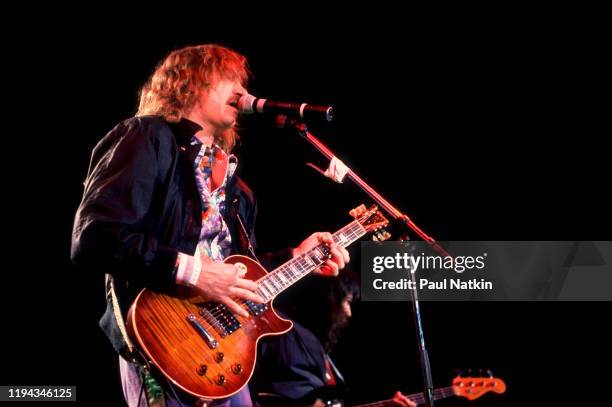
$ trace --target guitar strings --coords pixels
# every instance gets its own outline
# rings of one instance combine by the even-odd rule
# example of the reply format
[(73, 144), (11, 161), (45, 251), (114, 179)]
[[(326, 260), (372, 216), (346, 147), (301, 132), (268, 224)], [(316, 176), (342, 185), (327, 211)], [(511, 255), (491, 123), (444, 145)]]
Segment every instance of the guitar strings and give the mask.
[[(433, 393), (434, 397), (434, 401), (456, 395), (453, 389), (453, 386), (443, 387), (445, 388), (434, 389)], [(405, 396), (417, 404), (421, 404), (425, 402), (425, 396), (423, 392), (412, 394)], [(381, 406), (381, 407), (389, 405), (392, 401), (392, 399), (388, 399), (375, 402), (359, 405), (359, 407), (374, 407)]]
[[(332, 237), (335, 243), (340, 242), (338, 237), (342, 234), (346, 235), (349, 239), (348, 244), (344, 244), (341, 246), (345, 247), (350, 244), (363, 235), (361, 232), (362, 226), (358, 221), (353, 221), (351, 223), (332, 235)], [(259, 286), (258, 290), (262, 293), (265, 294), (262, 288), (263, 287), (267, 288), (273, 295), (269, 300), (266, 295), (261, 296), (267, 301), (264, 304), (271, 302), (280, 291), (275, 294), (266, 286), (262, 286), (262, 280), (272, 278), (271, 276), (278, 274), (280, 272), (285, 272), (291, 269), (291, 267), (288, 263), (298, 263), (303, 259), (299, 258), (292, 259), (271, 272), (259, 278), (256, 282)], [(225, 305), (221, 303), (217, 303), (217, 306), (211, 310), (208, 310), (212, 315), (216, 319), (226, 313), (226, 310), (233, 311)], [(298, 281), (310, 272), (303, 273), (302, 269), (295, 279), (285, 274), (285, 276), (289, 281), (289, 285), (282, 287), (282, 289), (286, 288)], [(239, 306), (247, 306), (247, 300), (233, 296), (232, 295), (231, 299), (238, 303)], [(276, 286), (272, 283), (272, 287), (276, 290)], [(305, 270), (310, 265), (306, 264)], [(256, 304), (254, 301), (250, 301)]]

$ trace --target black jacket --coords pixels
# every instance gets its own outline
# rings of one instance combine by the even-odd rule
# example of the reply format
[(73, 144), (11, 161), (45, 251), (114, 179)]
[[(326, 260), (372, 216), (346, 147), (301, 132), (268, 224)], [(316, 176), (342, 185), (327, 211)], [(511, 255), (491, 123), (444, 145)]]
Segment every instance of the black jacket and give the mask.
[(326, 353), (319, 339), (309, 330), (293, 319), (294, 327), (290, 332), (280, 336), (270, 338), (261, 344), (254, 378), (250, 383), (251, 390), (255, 399), (261, 400), (264, 405), (311, 405), (319, 398), (325, 401), (335, 399), (342, 398), (346, 390), (344, 380), (340, 372), (330, 365), (336, 381), (335, 387), (328, 385), (326, 379), (326, 368), (325, 363)]
[[(94, 149), (86, 181), (83, 198), (76, 215), (72, 235), (71, 258), (75, 264), (90, 271), (112, 275), (123, 316), (127, 315), (127, 310), (140, 290), (145, 287), (163, 291), (174, 285), (177, 254), (181, 252), (194, 255), (199, 238), (201, 227), (201, 204), (194, 174), (194, 162), (201, 145), (191, 145), (192, 136), (202, 127), (185, 119), (177, 123), (169, 123), (156, 116), (143, 116), (129, 119), (119, 124), (102, 139)], [(233, 253), (247, 254), (244, 234), (240, 233), (237, 218), (239, 213), (251, 240), (255, 246), (254, 232), (256, 209), (255, 195), (242, 180), (235, 175), (226, 187), (226, 209), (223, 215), (232, 236)], [(108, 300), (106, 311), (99, 323), (117, 351), (125, 355), (126, 347)], [(260, 257), (267, 268), (290, 257), (290, 250), (285, 250), (276, 254)]]

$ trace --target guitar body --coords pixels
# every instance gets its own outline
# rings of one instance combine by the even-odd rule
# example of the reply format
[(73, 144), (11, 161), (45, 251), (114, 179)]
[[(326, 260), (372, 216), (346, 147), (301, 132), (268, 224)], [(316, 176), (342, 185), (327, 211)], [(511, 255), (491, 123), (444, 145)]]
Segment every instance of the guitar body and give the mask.
[[(246, 318), (223, 311), (218, 304), (204, 301), (185, 293), (175, 295), (157, 293), (145, 288), (139, 294), (129, 311), (127, 325), (129, 335), (153, 364), (173, 383), (186, 392), (198, 398), (209, 399), (226, 398), (238, 392), (248, 383), (255, 366), (258, 342), (262, 337), (286, 333), (294, 326), (290, 321), (279, 317), (274, 310), (271, 301), (267, 307), (262, 305), (255, 311), (249, 306), (250, 316)], [(240, 263), (246, 267), (246, 278), (255, 282), (266, 275), (266, 271), (259, 263), (245, 256), (235, 255), (225, 259), (225, 263), (234, 264)]]
[[(140, 292), (129, 310), (126, 324), (129, 335), (152, 364), (156, 366), (162, 374), (183, 391), (198, 398), (209, 400), (229, 397), (241, 390), (251, 378), (255, 366), (258, 341), (264, 336), (284, 334), (292, 328), (292, 322), (279, 317), (274, 310), (272, 304), (273, 299), (284, 290), (323, 264), (330, 256), (329, 246), (320, 244), (307, 252), (290, 260), (268, 273), (260, 264), (248, 257), (237, 255), (226, 258), (225, 263), (232, 264), (246, 272), (245, 278), (257, 283), (257, 293), (266, 300), (265, 304), (237, 300), (250, 315), (246, 318), (236, 315), (222, 304), (205, 301), (195, 293), (180, 286), (176, 287), (177, 292), (161, 294), (145, 288)], [(389, 223), (374, 205), (368, 209), (363, 204), (351, 212), (355, 220), (332, 235), (334, 243), (345, 247), (371, 231), (379, 234), (377, 239), (382, 240), (386, 237), (380, 231)]]

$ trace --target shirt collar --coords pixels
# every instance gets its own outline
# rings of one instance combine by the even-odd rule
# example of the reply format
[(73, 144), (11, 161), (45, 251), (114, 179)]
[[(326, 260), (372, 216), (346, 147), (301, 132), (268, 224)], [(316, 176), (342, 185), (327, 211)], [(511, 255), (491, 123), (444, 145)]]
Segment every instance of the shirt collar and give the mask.
[(198, 124), (183, 117), (179, 122), (169, 124), (174, 134), (179, 145), (184, 146), (190, 145), (194, 135), (199, 131), (203, 128)]
[(213, 144), (212, 146), (208, 146), (203, 144), (194, 136), (190, 144), (192, 146), (198, 146), (200, 151), (198, 155), (203, 157), (205, 154), (209, 154), (213, 155), (220, 154), (222, 159), (228, 158), (228, 164), (237, 164), (238, 160), (235, 155), (226, 153), (218, 144)]

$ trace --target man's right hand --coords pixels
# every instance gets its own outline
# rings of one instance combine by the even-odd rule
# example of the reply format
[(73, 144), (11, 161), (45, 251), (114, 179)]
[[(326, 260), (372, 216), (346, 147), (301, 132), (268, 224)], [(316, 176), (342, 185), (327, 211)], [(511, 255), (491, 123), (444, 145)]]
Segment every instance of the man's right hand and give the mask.
[(199, 295), (207, 300), (218, 302), (224, 304), (234, 312), (244, 317), (249, 317), (248, 312), (236, 302), (237, 298), (253, 301), (259, 303), (265, 302), (263, 298), (256, 294), (257, 284), (244, 278), (244, 272), (241, 274), (238, 268), (233, 265), (220, 262), (214, 262), (207, 258), (202, 257), (202, 264), (199, 276), (194, 288)]

